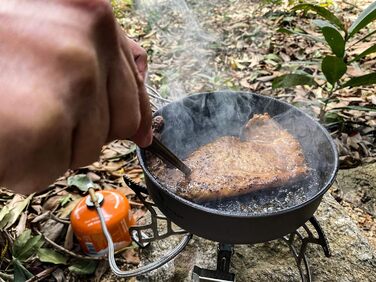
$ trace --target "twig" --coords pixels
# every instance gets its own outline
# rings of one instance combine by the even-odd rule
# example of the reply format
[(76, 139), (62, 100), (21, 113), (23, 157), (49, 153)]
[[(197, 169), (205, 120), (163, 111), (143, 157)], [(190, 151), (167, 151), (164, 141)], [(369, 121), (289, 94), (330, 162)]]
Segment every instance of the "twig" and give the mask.
[(70, 221), (69, 220), (65, 220), (60, 218), (56, 216), (51, 212), (49, 214), (50, 218), (60, 223), (66, 224), (70, 224)]
[(361, 10), (358, 6), (345, 0), (343, 0), (343, 4), (344, 3), (358, 10)]
[(68, 250), (61, 246), (57, 244), (53, 241), (51, 240), (38, 230), (36, 229), (34, 229), (36, 233), (43, 236), (43, 237), (47, 242), (48, 243), (57, 249), (71, 256), (79, 259), (90, 260), (104, 260), (108, 258), (105, 256), (98, 257), (94, 257), (79, 255), (69, 250)]
[[(106, 260), (108, 259), (107, 256), (100, 256), (96, 257), (92, 256), (87, 256), (79, 255), (59, 245), (47, 237), (41, 232), (38, 230), (34, 228), (34, 230), (38, 235), (42, 235), (46, 242), (48, 243), (58, 250), (67, 254), (75, 258), (87, 260), (93, 260), (97, 261)], [(122, 259), (116, 258), (115, 260), (119, 262), (124, 262), (124, 260)]]
[(27, 280), (25, 281), (28, 282), (40, 281), (47, 277), (59, 267), (57, 266), (53, 266), (55, 267), (48, 268)]
[(67, 189), (69, 187), (67, 186), (61, 188), (60, 189), (58, 188), (51, 190), (50, 190), (47, 192), (37, 196), (32, 197), (35, 199), (36, 199), (48, 197), (50, 197), (58, 193)]
[(376, 33), (376, 30), (375, 30), (370, 33), (364, 36), (358, 40), (354, 43), (351, 44), (348, 48), (348, 49), (352, 47), (358, 43), (364, 40), (372, 35)]
[(0, 272), (0, 278), (7, 280), (13, 280), (13, 275), (11, 275)]
[(337, 90), (335, 83), (330, 90), (328, 94), (326, 100), (325, 98), (324, 106), (323, 104), (320, 108), (319, 119), (322, 123), (324, 120), (324, 118), (326, 111), (327, 106), (332, 96), (334, 91)]

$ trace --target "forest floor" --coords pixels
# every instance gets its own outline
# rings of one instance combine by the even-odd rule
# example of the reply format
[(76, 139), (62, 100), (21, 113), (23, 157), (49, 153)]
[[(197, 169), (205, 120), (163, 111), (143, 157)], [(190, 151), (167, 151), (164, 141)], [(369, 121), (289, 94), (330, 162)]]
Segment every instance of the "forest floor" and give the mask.
[[(274, 97), (295, 105), (315, 117), (319, 114), (320, 104), (326, 93), (321, 87), (303, 86), (286, 89), (272, 89), (272, 82), (275, 77), (292, 72), (303, 72), (311, 74), (321, 82), (323, 78), (320, 68), (319, 58), (330, 51), (325, 44), (311, 38), (321, 38), (317, 28), (312, 24), (313, 14), (294, 16), (286, 4), (276, 5), (263, 4), (258, 1), (240, 0), (219, 0), (203, 1), (195, 0), (137, 1), (143, 4), (129, 5), (132, 1), (112, 0), (115, 12), (120, 23), (129, 36), (139, 42), (147, 50), (149, 57), (148, 84), (158, 90), (163, 97), (172, 100), (180, 98), (192, 93), (230, 89), (234, 91), (246, 91)], [(135, 155), (135, 145), (125, 141), (115, 141), (104, 147), (99, 161), (75, 171), (69, 171), (54, 183), (47, 192), (27, 199), (0, 188), (0, 207), (17, 208), (16, 212), (5, 222), (0, 211), (0, 227), (8, 231), (0, 234), (0, 242), (6, 245), (29, 228), (40, 231), (52, 240), (52, 245), (67, 256), (75, 258), (75, 263), (69, 263), (71, 272), (82, 274), (95, 272), (94, 278), (97, 282), (108, 268), (108, 264), (84, 263), (71, 229), (63, 223), (57, 222), (50, 214), (65, 219), (85, 193), (76, 188), (81, 185), (79, 176), (88, 177), (100, 187), (119, 189), (129, 198), (136, 218), (142, 218), (146, 212), (132, 190), (125, 185), (122, 177), (125, 173), (136, 182), (143, 182), (143, 175)], [(331, 120), (330, 132), (338, 147), (342, 174), (352, 177), (359, 173), (359, 169), (372, 167), (368, 175), (375, 175), (376, 147), (376, 86), (341, 89), (334, 100), (328, 104), (328, 116)], [(375, 203), (375, 185), (362, 185), (361, 181), (350, 181), (346, 187), (331, 192), (357, 223), (372, 242), (376, 242), (376, 219), (375, 208), (369, 208), (369, 202)], [(372, 1), (350, 0), (346, 1), (335, 1), (329, 8), (348, 25)], [(73, 277), (66, 267), (47, 264), (32, 260), (25, 264), (32, 273), (44, 272), (40, 279), (51, 279), (51, 272), (57, 281), (64, 281)], [(372, 53), (359, 63), (353, 63), (348, 70), (348, 77), (357, 76), (376, 71), (376, 53)], [(131, 248), (122, 254), (123, 263), (137, 265), (139, 261), (136, 248)], [(368, 41), (356, 44), (347, 50), (349, 54), (357, 54), (375, 42), (375, 37), (370, 37)], [(6, 257), (12, 251), (8, 246), (1, 250), (0, 275), (7, 263)], [(276, 31), (281, 27), (297, 30), (304, 35), (290, 35)], [(154, 104), (160, 103), (159, 99), (153, 99)], [(64, 246), (65, 250), (61, 249), (56, 245)]]

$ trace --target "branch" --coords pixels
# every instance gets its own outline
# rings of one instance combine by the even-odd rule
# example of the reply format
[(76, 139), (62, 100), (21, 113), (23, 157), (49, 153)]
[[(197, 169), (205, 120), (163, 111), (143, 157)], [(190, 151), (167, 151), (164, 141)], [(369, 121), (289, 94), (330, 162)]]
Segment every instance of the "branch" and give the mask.
[(57, 266), (53, 266), (55, 267), (48, 268), (27, 280), (25, 281), (27, 282), (31, 282), (40, 281), (47, 277), (59, 267)]

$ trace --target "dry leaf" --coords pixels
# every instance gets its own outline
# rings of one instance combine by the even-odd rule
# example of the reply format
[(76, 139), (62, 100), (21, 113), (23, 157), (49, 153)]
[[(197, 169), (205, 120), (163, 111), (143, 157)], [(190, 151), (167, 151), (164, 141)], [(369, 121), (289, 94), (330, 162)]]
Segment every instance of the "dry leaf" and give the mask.
[(59, 207), (62, 196), (58, 195), (48, 198), (44, 203), (43, 206), (43, 210), (46, 211), (53, 211), (57, 209)]
[(19, 220), (19, 221), (16, 227), (15, 226), (15, 231), (16, 237), (20, 237), (18, 236), (22, 234), (26, 227), (27, 216), (27, 212), (23, 212), (20, 217)]
[(69, 250), (71, 250), (73, 247), (73, 242), (74, 238), (73, 240), (74, 235), (73, 230), (71, 224), (69, 224), (67, 232), (65, 236), (64, 247), (65, 248)]
[(43, 223), (40, 230), (44, 236), (45, 236), (51, 240), (54, 241), (58, 240), (57, 239), (61, 234), (64, 227), (64, 224), (63, 224), (52, 219), (48, 219), (45, 223)]
[(103, 276), (107, 271), (109, 268), (109, 264), (107, 260), (100, 263), (99, 263), (95, 271), (94, 276), (94, 280), (95, 282), (99, 282), (101, 281)]
[(128, 249), (123, 252), (122, 251), (122, 255), (127, 263), (131, 264), (136, 266), (139, 265), (140, 261), (139, 253), (135, 248), (132, 248)]

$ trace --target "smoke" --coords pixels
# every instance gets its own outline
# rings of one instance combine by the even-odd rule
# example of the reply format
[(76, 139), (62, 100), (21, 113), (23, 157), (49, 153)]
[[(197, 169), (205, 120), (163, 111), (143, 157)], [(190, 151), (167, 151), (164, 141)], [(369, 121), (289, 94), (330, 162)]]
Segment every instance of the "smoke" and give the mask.
[(199, 23), (199, 21), (188, 5), (185, 0), (141, 0), (136, 4), (139, 13), (146, 19), (151, 29), (156, 30), (156, 35), (160, 44), (159, 46), (154, 46), (149, 67), (149, 72), (152, 78), (157, 78), (162, 82), (160, 91), (166, 96), (173, 100), (186, 96), (189, 93), (198, 92), (210, 88), (216, 75), (212, 66), (212, 62), (214, 57), (214, 50), (209, 46), (218, 40), (216, 35), (205, 30)]
[[(250, 210), (244, 210), (245, 214), (255, 212), (255, 206), (259, 206), (259, 213), (269, 212), (297, 205), (311, 198), (318, 193), (332, 176), (334, 166), (333, 152), (327, 137), (318, 125), (299, 111), (287, 105), (274, 100), (235, 94), (228, 91), (219, 95), (193, 96), (167, 106), (159, 113), (165, 118), (165, 127), (161, 135), (162, 142), (181, 158), (187, 157), (191, 152), (221, 136), (228, 135), (238, 136), (242, 127), (253, 114), (269, 113), (278, 123), (300, 141), (308, 165), (315, 172), (307, 183), (293, 187), (287, 187), (276, 192), (261, 192), (253, 194), (246, 198)], [(138, 11), (147, 21), (151, 29), (156, 31), (159, 45), (152, 48), (154, 53), (149, 64), (149, 69), (152, 79), (159, 79), (161, 87), (160, 92), (169, 98), (175, 100), (184, 97), (189, 93), (223, 89), (223, 85), (214, 64), (215, 52), (211, 45), (221, 40), (215, 33), (209, 32), (201, 25), (199, 20), (184, 0), (140, 0), (137, 5)], [(218, 208), (225, 211), (236, 210), (241, 213), (239, 201), (225, 201), (208, 207)], [(208, 5), (207, 1), (201, 1), (203, 5)], [(280, 152), (282, 157), (285, 152)]]

